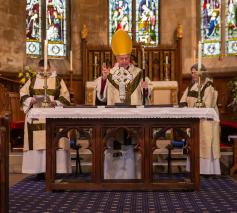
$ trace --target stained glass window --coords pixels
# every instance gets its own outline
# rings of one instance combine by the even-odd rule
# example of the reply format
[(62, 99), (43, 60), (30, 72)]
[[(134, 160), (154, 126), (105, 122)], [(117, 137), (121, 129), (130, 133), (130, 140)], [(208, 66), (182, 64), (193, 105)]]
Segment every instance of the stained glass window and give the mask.
[(225, 11), (226, 17), (225, 27), (226, 43), (225, 47), (226, 51), (227, 54), (232, 55), (237, 55), (237, 0), (226, 0), (226, 7)]
[(109, 40), (111, 41), (112, 36), (114, 32), (115, 32), (119, 29), (122, 29), (126, 31), (131, 35), (132, 23), (132, 0), (110, 0), (109, 3)]
[(203, 46), (202, 45), (203, 52), (203, 56), (216, 56), (220, 55), (221, 51), (221, 0), (201, 0), (201, 38)]
[(41, 41), (42, 34), (41, 29), (42, 31), (41, 12), (41, 0), (27, 0), (26, 5), (26, 53), (29, 55), (33, 56), (37, 56), (41, 55), (42, 46)]
[(147, 46), (155, 46), (157, 45), (159, 40), (158, 35), (158, 27), (159, 29), (158, 16), (159, 0), (136, 0), (136, 39), (138, 43), (142, 42), (143, 43)]
[[(42, 40), (44, 40), (43, 35), (46, 35), (46, 39), (48, 40), (48, 55), (54, 57), (54, 58), (66, 56), (66, 48), (67, 42), (66, 31), (67, 27), (66, 23), (67, 19), (66, 12), (67, 0), (44, 0), (46, 1), (38, 0), (26, 0), (26, 51), (27, 55), (35, 57), (42, 57)], [(43, 8), (45, 8), (45, 13), (41, 13)], [(41, 5), (44, 1), (45, 5)], [(46, 14), (43, 18), (42, 14)], [(45, 26), (44, 30), (41, 26)], [(45, 25), (41, 24), (45, 22)]]
[(51, 56), (65, 56), (66, 54), (66, 4), (65, 0), (47, 0), (46, 3), (46, 27), (47, 31), (46, 35), (48, 42), (48, 55)]

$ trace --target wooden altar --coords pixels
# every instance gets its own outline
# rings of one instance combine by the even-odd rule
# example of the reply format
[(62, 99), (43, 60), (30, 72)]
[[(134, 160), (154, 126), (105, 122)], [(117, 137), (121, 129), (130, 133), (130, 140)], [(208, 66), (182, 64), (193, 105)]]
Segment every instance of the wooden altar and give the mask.
[[(215, 111), (207, 108), (203, 109), (166, 108), (137, 108), (133, 109), (129, 108), (110, 108), (112, 109), (105, 108), (101, 109), (97, 108), (62, 108), (60, 109), (32, 109), (28, 115), (30, 119), (42, 118), (46, 118), (47, 141), (46, 170), (46, 187), (47, 191), (68, 189), (73, 190), (77, 189), (80, 190), (163, 190), (174, 189), (199, 190), (200, 179), (199, 174), (199, 118), (214, 119)], [(190, 177), (190, 181), (157, 181), (153, 179), (152, 160), (152, 152), (154, 149), (154, 142), (152, 139), (152, 128), (170, 128), (168, 127), (183, 128), (190, 128), (191, 135), (190, 140), (190, 160), (191, 164)], [(118, 180), (104, 179), (104, 152), (105, 146), (103, 138), (103, 129), (114, 128), (120, 127), (133, 128), (139, 128), (140, 130), (138, 149), (141, 151), (141, 179)], [(55, 181), (56, 175), (56, 145), (60, 134), (73, 128), (88, 128), (92, 129), (91, 140), (92, 162), (92, 176), (90, 182), (61, 182)], [(183, 114), (182, 118), (179, 114)]]

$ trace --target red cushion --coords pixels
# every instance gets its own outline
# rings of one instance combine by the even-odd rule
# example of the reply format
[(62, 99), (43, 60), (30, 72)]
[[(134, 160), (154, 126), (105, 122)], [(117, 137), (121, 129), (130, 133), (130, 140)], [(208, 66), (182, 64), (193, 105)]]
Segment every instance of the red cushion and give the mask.
[(222, 126), (230, 127), (236, 129), (237, 129), (237, 122), (233, 121), (221, 121), (220, 124)]
[(12, 129), (19, 129), (24, 128), (24, 121), (13, 121), (15, 122), (11, 122), (10, 127)]
[(221, 143), (220, 146), (222, 148), (228, 147), (232, 147), (234, 145), (230, 144), (225, 144)]

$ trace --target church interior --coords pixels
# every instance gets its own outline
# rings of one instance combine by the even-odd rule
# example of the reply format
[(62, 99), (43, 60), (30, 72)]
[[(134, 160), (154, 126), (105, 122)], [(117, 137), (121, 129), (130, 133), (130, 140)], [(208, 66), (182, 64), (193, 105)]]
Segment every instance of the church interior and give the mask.
[[(0, 188), (0, 212), (187, 212), (191, 211), (205, 212), (237, 212), (237, 98), (237, 0), (64, 0), (0, 0)], [(38, 153), (41, 157), (33, 159), (30, 152)]]

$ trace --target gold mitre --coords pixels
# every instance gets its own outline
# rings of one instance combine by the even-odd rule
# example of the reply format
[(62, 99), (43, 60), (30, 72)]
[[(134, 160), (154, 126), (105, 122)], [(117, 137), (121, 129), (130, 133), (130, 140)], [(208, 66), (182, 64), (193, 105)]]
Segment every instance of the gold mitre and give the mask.
[(112, 38), (111, 44), (113, 53), (115, 55), (124, 55), (131, 54), (132, 50), (132, 41), (130, 37), (127, 32), (120, 29), (119, 30), (115, 32)]

